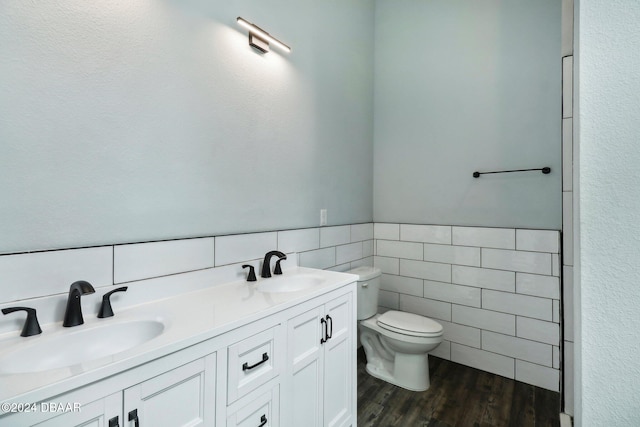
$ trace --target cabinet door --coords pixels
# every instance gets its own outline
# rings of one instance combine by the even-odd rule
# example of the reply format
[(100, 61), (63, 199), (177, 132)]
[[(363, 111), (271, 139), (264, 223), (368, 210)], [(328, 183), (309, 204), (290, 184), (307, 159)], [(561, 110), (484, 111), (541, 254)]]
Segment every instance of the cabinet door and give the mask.
[(352, 422), (351, 418), (353, 411), (353, 388), (355, 383), (353, 366), (354, 362), (355, 347), (353, 343), (354, 326), (352, 318), (352, 312), (351, 295), (345, 295), (329, 302), (325, 306), (325, 311), (328, 323), (328, 328), (331, 336), (324, 345), (324, 425), (331, 427), (345, 426)]
[(286, 425), (293, 427), (307, 427), (322, 426), (322, 407), (323, 383), (322, 379), (323, 373), (323, 347), (320, 340), (324, 337), (324, 329), (320, 321), (323, 317), (322, 307), (318, 307), (289, 320), (287, 324), (288, 347), (287, 352), (287, 376), (290, 381), (289, 385), (287, 409), (281, 415), (287, 420)]
[(140, 427), (154, 427), (163, 426), (172, 427), (187, 426), (191, 427), (202, 426), (213, 426), (215, 422), (215, 353), (199, 359), (141, 383), (124, 391), (124, 426), (134, 425), (133, 418), (137, 416)]
[[(80, 406), (79, 410), (72, 410), (61, 414), (40, 423), (34, 424), (34, 426), (41, 427), (109, 427), (109, 420), (113, 420), (112, 425), (124, 426), (121, 416), (122, 398), (122, 393), (116, 393), (88, 404)], [(73, 402), (64, 402), (65, 405), (69, 404), (73, 405)]]

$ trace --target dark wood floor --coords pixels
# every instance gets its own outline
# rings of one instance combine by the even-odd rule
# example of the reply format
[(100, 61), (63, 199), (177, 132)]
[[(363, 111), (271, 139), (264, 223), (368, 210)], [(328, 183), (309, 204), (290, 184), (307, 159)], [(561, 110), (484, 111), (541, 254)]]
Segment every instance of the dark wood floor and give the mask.
[(390, 384), (370, 376), (365, 369), (365, 356), (361, 349), (358, 354), (358, 427), (386, 427), (390, 426), (407, 427), (466, 427), (505, 426), (521, 427), (534, 426), (559, 426), (559, 394), (462, 365), (430, 356), (430, 389), (424, 392), (412, 392)]

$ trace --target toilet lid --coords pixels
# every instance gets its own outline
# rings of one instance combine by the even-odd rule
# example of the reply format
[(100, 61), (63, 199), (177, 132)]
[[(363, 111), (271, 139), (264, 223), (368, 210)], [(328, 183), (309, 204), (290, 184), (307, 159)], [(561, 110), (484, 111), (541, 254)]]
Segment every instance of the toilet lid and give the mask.
[(435, 321), (426, 317), (411, 313), (396, 311), (387, 311), (378, 317), (377, 324), (381, 327), (388, 330), (406, 335), (427, 337), (441, 335), (443, 331), (442, 325)]

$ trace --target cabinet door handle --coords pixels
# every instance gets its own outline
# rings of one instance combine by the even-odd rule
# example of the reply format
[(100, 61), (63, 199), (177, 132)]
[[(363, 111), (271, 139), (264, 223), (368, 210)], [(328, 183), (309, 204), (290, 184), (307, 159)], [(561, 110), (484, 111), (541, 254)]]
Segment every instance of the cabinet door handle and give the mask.
[(267, 353), (265, 351), (262, 356), (262, 360), (250, 366), (247, 362), (244, 363), (242, 367), (243, 371), (250, 370), (264, 363), (269, 360), (269, 357)]
[(327, 323), (329, 331), (327, 335), (327, 342), (332, 337), (333, 321), (331, 317), (332, 316), (326, 315), (327, 321)]
[(109, 419), (108, 423), (108, 427), (119, 427), (119, 418), (117, 415), (116, 417)]
[(261, 422), (258, 427), (262, 427), (266, 425), (267, 423), (267, 419), (266, 415), (262, 415), (260, 420)]
[(322, 336), (320, 342), (322, 344), (326, 342), (327, 340), (326, 335), (327, 337), (327, 326), (325, 318), (321, 318), (320, 320), (322, 328)]
[(128, 420), (129, 422), (134, 421), (134, 425), (135, 427), (139, 427), (140, 425), (137, 410), (136, 408), (128, 413)]

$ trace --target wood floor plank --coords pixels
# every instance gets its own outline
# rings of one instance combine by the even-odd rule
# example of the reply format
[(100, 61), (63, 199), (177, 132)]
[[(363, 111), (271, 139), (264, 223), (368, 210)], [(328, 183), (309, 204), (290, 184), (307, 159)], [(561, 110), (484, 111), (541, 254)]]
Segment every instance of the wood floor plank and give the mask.
[(433, 416), (447, 425), (456, 426), (459, 420), (468, 408), (468, 396), (471, 392), (476, 379), (478, 375), (478, 370), (472, 369), (454, 369), (443, 383), (447, 388), (446, 398), (443, 400), (443, 404)]
[(487, 398), (485, 410), (481, 422), (481, 426), (506, 426), (509, 424), (515, 381), (494, 374), (494, 380), (492, 390)]
[(556, 411), (557, 407), (556, 401), (557, 399), (557, 393), (552, 392), (552, 391), (540, 388), (535, 388), (534, 397), (535, 427), (560, 427), (559, 419), (555, 417), (553, 411)]
[(514, 391), (511, 406), (511, 410), (509, 422), (509, 426), (516, 427), (533, 427), (535, 424), (534, 401), (534, 392), (533, 387), (517, 381), (514, 386)]
[(459, 427), (467, 427), (471, 426), (476, 427), (480, 427), (481, 425), (486, 408), (487, 402), (492, 389), (495, 376), (487, 372), (479, 371), (477, 377), (475, 384), (468, 399), (461, 417), (455, 425)]
[(559, 427), (559, 394), (442, 359), (430, 357), (430, 369), (431, 387), (425, 392), (412, 392), (377, 379), (367, 373), (365, 368), (366, 360), (363, 353), (358, 355), (358, 427), (521, 427)]

